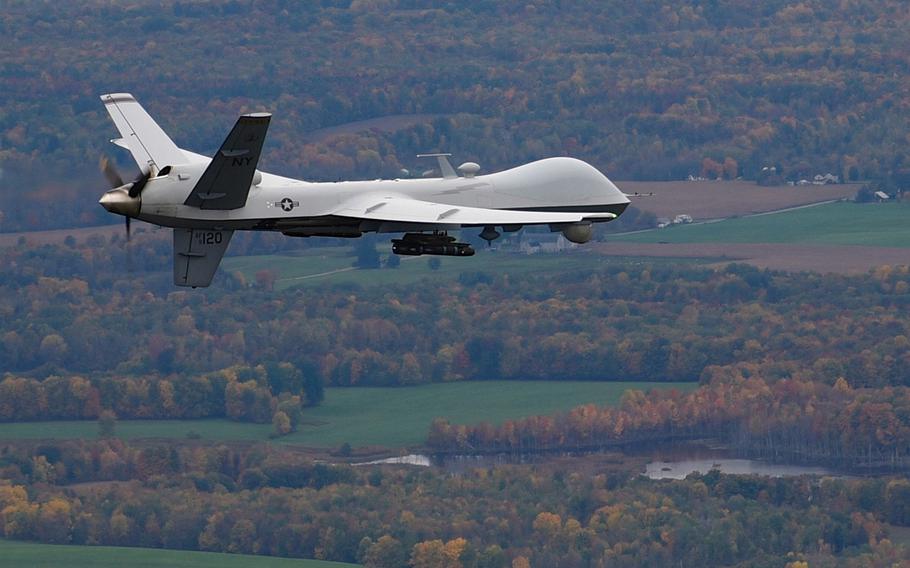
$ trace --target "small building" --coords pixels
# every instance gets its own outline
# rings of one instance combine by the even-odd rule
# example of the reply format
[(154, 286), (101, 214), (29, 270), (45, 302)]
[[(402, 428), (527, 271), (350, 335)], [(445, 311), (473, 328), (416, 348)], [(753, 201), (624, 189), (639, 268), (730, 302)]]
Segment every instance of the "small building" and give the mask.
[(557, 253), (575, 246), (571, 243), (559, 232), (551, 233), (529, 233), (522, 235), (521, 241), (519, 245), (519, 250), (526, 254), (549, 253)]
[(676, 215), (672, 222), (674, 224), (688, 224), (693, 222), (693, 218), (687, 214), (680, 214)]
[(822, 175), (823, 174), (818, 174), (814, 176), (812, 184), (815, 185), (819, 185), (836, 184), (840, 183), (839, 176), (829, 173)]
[(561, 232), (522, 232), (507, 235), (495, 242), (493, 248), (497, 251), (527, 254), (553, 254), (579, 246), (565, 239)]

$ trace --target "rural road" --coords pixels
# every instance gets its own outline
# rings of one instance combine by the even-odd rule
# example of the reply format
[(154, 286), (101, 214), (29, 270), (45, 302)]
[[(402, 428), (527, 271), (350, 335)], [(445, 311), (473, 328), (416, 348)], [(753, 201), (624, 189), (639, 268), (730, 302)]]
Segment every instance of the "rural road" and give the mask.
[[(276, 279), (276, 282), (287, 282), (305, 280), (329, 276), (340, 273), (352, 271), (358, 269), (352, 266), (351, 267), (347, 267), (324, 272), (300, 276)], [(410, 257), (402, 258), (402, 262), (420, 259), (420, 257), (416, 256)]]
[(352, 266), (314, 274), (312, 274), (294, 277), (282, 278), (277, 279), (276, 282), (285, 282), (305, 280), (328, 276), (335, 274), (352, 271), (358, 269)]

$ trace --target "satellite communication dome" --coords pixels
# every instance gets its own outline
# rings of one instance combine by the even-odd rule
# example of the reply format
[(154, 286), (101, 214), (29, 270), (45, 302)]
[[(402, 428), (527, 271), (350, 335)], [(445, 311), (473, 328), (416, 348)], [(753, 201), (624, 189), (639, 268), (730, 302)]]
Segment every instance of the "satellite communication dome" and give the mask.
[(466, 162), (462, 164), (456, 169), (466, 178), (471, 178), (475, 176), (479, 171), (480, 167), (477, 163), (473, 162)]

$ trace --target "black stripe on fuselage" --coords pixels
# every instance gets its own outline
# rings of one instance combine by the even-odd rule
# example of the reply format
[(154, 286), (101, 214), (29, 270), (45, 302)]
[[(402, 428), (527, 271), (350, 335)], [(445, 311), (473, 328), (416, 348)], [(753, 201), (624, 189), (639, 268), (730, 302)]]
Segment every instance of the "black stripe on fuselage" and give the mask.
[(612, 213), (618, 216), (626, 209), (629, 203), (620, 203), (616, 204), (582, 205), (547, 206), (539, 207), (506, 208), (507, 210), (529, 212), (558, 212), (575, 213), (584, 212), (601, 213), (605, 212)]

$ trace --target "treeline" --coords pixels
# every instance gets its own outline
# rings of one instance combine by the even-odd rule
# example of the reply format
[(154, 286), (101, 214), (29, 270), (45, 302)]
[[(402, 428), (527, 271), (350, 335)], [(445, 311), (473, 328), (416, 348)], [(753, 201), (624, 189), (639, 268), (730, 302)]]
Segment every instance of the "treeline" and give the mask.
[[(263, 169), (314, 179), (395, 177), (403, 167), (418, 173), (429, 167), (414, 158), (416, 152), (453, 151), (459, 160), (477, 160), (486, 172), (557, 154), (585, 158), (616, 179), (679, 179), (698, 174), (753, 178), (772, 165), (783, 178), (796, 179), (830, 171), (845, 180), (906, 177), (910, 162), (901, 149), (910, 124), (906, 111), (910, 63), (909, 16), (900, 0), (724, 2), (584, 1), (572, 3), (469, 1), (430, 6), (405, 0), (381, 2), (324, 2), (304, 7), (283, 1), (191, 1), (121, 5), (95, 0), (86, 5), (11, 2), (0, 16), (0, 79), (5, 87), (0, 95), (0, 212), (0, 231), (96, 224), (109, 217), (95, 202), (105, 183), (95, 169), (100, 152), (119, 153), (106, 142), (116, 133), (96, 96), (113, 89), (134, 92), (179, 144), (198, 152), (216, 150), (239, 113), (266, 110), (275, 114), (263, 158)], [(419, 116), (335, 132), (310, 132), (350, 122), (405, 114)], [(99, 46), (142, 42), (142, 64), (127, 54)], [(242, 36), (244, 47), (221, 61), (215, 55)]]
[(772, 459), (826, 464), (844, 468), (910, 470), (910, 388), (854, 389), (841, 377), (832, 386), (819, 382), (791, 379), (770, 380), (763, 377), (768, 370), (752, 365), (708, 369), (709, 383), (690, 393), (655, 389), (646, 394), (640, 391), (627, 391), (619, 407), (581, 406), (565, 413), (506, 421), (498, 427), (485, 423), (473, 425), (453, 425), (442, 419), (433, 421), (427, 443), (434, 451), (458, 453), (495, 452), (521, 453), (542, 451), (591, 449), (645, 442), (662, 442), (683, 438), (712, 438), (722, 440), (743, 454)]
[(866, 275), (853, 276), (782, 273), (737, 264), (718, 270), (690, 265), (607, 263), (592, 255), (590, 268), (561, 274), (523, 275), (469, 273), (444, 285), (341, 286), (274, 291), (226, 273), (217, 287), (190, 292), (174, 289), (168, 273), (125, 273), (108, 260), (107, 248), (60, 246), (0, 248), (0, 352), (0, 369), (16, 376), (43, 379), (52, 376), (197, 377), (235, 366), (274, 368), (287, 362), (300, 371), (304, 380), (329, 385), (398, 385), (469, 379), (544, 379), (691, 381), (702, 379), (706, 367), (739, 363), (779, 363), (775, 377), (796, 377), (832, 384), (841, 375), (854, 387), (910, 384), (910, 321), (900, 316), (910, 303), (910, 272), (907, 267), (882, 267)]
[[(0, 449), (0, 460), (7, 483), (0, 484), (0, 537), (54, 543), (159, 547), (363, 562), (368, 568), (504, 568), (529, 565), (575, 567), (739, 564), (781, 566), (788, 562), (836, 566), (892, 566), (908, 562), (907, 551), (889, 541), (890, 525), (910, 525), (910, 484), (906, 480), (781, 478), (697, 474), (681, 481), (655, 483), (617, 467), (582, 461), (568, 465), (506, 466), (455, 473), (387, 467), (356, 468), (315, 464), (299, 459), (292, 450), (255, 446), (243, 449), (220, 446), (131, 446), (119, 441), (8, 445)], [(91, 484), (56, 485), (73, 480), (94, 480)]]
[(319, 488), (356, 479), (355, 469), (313, 462), (294, 452), (267, 445), (253, 446), (171, 442), (132, 445), (120, 439), (6, 443), (0, 447), (0, 477), (7, 483), (27, 485), (48, 484), (62, 487), (80, 483), (135, 480), (154, 485), (182, 482), (200, 491), (213, 491), (224, 489), (229, 491), (252, 490), (264, 488)]
[(88, 376), (53, 376), (40, 380), (7, 374), (0, 381), (0, 421), (20, 421), (58, 419), (97, 419), (105, 410), (111, 411), (120, 419), (182, 419), (225, 417), (233, 420), (263, 423), (276, 420), (276, 414), (283, 414), (292, 427), (296, 427), (303, 406), (318, 405), (324, 397), (322, 381), (313, 377), (307, 378), (289, 362), (253, 367), (231, 367), (218, 372), (191, 376), (108, 376), (100, 374)]

